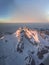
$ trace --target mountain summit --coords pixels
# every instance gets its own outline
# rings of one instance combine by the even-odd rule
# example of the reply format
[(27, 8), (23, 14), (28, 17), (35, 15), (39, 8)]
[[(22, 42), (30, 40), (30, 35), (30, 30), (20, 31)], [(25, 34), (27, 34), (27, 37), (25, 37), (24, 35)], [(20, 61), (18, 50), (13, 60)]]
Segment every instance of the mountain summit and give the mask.
[[(24, 49), (24, 42), (25, 44), (28, 44), (24, 41), (24, 37), (29, 42), (29, 44), (31, 44), (33, 48), (32, 48), (32, 52), (30, 52), (32, 54), (33, 57), (35, 54), (36, 60), (35, 61), (36, 61), (36, 65), (38, 65), (38, 63), (40, 64), (40, 62), (44, 61), (46, 57), (47, 58), (47, 56), (49, 54), (49, 36), (42, 32), (37, 30), (31, 30), (31, 29), (29, 29), (29, 28), (25, 27), (24, 28), (20, 28), (16, 31), (16, 36), (18, 40), (17, 51), (19, 51), (19, 52), (23, 52), (23, 49)], [(32, 54), (32, 52), (34, 53)], [(32, 58), (34, 58), (32, 57)], [(37, 59), (39, 59), (37, 60)], [(28, 61), (27, 61), (28, 62)], [(38, 61), (39, 61), (39, 62)], [(38, 63), (37, 63), (38, 62)]]
[(10, 64), (15, 65), (40, 65), (44, 63), (45, 59), (47, 59), (47, 58), (49, 54), (49, 35), (46, 34), (42, 31), (37, 30), (28, 28), (29, 27), (25, 27), (21, 28), (21, 27), (13, 34), (7, 34), (3, 35), (0, 39), (2, 43), (1, 46), (2, 44), (2, 48), (4, 52), (1, 53), (0, 58), (2, 58), (3, 57), (5, 61), (5, 65), (12, 65)]

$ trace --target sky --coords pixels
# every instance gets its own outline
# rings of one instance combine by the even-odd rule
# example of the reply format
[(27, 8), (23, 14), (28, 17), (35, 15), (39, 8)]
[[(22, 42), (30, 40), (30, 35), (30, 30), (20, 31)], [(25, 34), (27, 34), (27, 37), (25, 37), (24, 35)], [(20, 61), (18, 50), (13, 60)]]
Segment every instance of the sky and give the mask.
[(49, 0), (0, 0), (0, 23), (49, 23)]

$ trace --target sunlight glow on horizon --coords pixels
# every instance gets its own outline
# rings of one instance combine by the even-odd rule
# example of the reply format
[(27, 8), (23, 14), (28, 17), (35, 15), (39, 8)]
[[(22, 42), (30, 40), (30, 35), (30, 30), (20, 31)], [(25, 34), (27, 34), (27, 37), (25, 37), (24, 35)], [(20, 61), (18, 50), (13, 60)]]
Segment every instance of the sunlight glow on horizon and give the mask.
[(47, 23), (48, 22), (49, 24), (49, 10), (48, 12), (49, 6), (49, 1), (47, 0), (43, 1), (45, 0), (20, 0), (22, 1), (18, 0), (7, 0), (3, 1), (5, 0), (0, 0), (0, 23)]

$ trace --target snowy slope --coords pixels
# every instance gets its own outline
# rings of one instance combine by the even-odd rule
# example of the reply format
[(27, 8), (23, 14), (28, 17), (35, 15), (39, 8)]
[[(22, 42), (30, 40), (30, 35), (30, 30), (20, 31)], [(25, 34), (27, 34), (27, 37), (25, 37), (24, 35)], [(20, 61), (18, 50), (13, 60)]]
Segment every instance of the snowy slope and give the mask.
[(27, 65), (25, 64), (29, 65), (27, 64), (32, 65), (39, 65), (45, 61), (45, 58), (46, 60), (49, 54), (49, 36), (44, 33), (42, 33), (36, 30), (32, 30), (26, 27), (23, 28), (20, 28), (14, 33), (10, 35), (8, 34), (1, 37), (0, 40), (1, 42), (0, 43), (2, 47), (3, 51), (0, 55), (0, 59), (3, 58), (5, 62), (3, 63), (5, 64), (1, 64), (0, 62), (0, 65)]

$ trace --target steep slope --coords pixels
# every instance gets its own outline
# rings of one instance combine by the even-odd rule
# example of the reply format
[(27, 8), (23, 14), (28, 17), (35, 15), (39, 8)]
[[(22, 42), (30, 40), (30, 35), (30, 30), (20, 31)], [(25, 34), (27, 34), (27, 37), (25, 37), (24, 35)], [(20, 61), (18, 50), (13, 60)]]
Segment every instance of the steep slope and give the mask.
[[(20, 32), (20, 39), (21, 39), (21, 37), (25, 36), (25, 37), (29, 41), (29, 43), (31, 43), (33, 48), (32, 48), (32, 50), (34, 52), (34, 54), (32, 54), (33, 57), (36, 58), (36, 59), (33, 60), (37, 61), (35, 62), (36, 64), (37, 65), (43, 62), (47, 57), (49, 55), (49, 41), (47, 39), (49, 39), (49, 36), (47, 36), (46, 34), (38, 32), (37, 30), (32, 30), (27, 28), (20, 29), (23, 30), (24, 32)], [(23, 43), (18, 43), (18, 44), (23, 44)], [(24, 35), (22, 35), (24, 33)], [(43, 35), (40, 35), (43, 34)], [(43, 36), (45, 36), (43, 37)], [(17, 34), (16, 34), (17, 35)], [(21, 40), (20, 40), (21, 41)], [(21, 49), (22, 49), (22, 48)], [(31, 53), (31, 52), (30, 52)], [(29, 63), (29, 62), (28, 62)], [(38, 63), (37, 63), (38, 62)]]
[[(20, 28), (13, 34), (9, 35), (5, 35), (0, 38), (1, 43), (2, 41), (2, 46), (4, 53), (3, 51), (3, 55), (1, 53), (0, 58), (2, 58), (3, 57), (5, 62), (5, 65), (29, 65), (27, 64), (32, 65), (39, 65), (44, 62), (47, 57), (48, 57), (49, 53), (49, 36), (44, 33), (40, 33), (42, 32), (36, 30), (32, 30), (26, 27), (22, 28)], [(4, 65), (4, 64), (3, 63), (3, 65)]]

